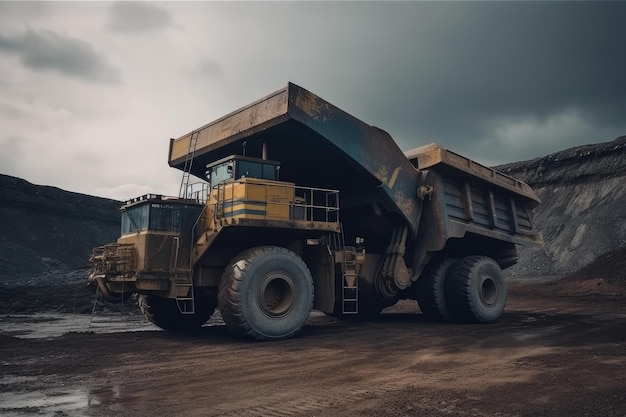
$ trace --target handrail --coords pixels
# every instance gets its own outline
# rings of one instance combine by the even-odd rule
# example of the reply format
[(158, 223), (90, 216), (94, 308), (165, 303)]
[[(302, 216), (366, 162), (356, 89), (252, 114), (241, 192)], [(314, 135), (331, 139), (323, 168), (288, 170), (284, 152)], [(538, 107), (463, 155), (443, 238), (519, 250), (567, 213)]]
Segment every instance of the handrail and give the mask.
[(188, 198), (204, 204), (207, 202), (210, 189), (210, 184), (203, 182), (196, 182), (187, 185), (187, 190), (186, 188), (185, 196)]
[(205, 232), (207, 228), (207, 226), (205, 217), (205, 213), (207, 209), (208, 205), (205, 205), (202, 210), (194, 224), (192, 228), (192, 238), (191, 247), (193, 247), (198, 240), (201, 234)]

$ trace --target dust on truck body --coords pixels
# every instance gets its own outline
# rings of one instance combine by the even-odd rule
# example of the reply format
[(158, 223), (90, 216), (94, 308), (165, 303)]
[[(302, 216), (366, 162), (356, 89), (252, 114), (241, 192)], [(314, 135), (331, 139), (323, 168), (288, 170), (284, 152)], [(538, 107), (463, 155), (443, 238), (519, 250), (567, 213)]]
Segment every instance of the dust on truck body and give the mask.
[[(110, 301), (138, 292), (140, 306), (148, 320), (167, 330), (185, 330), (200, 327), (219, 308), (226, 325), (233, 333), (264, 340), (292, 337), (301, 329), (313, 308), (331, 315), (373, 315), (403, 299), (416, 299), (423, 313), (434, 319), (491, 323), (501, 317), (506, 301), (506, 286), (502, 271), (517, 261), (516, 245), (542, 245), (542, 236), (534, 227), (532, 211), (540, 202), (529, 185), (433, 144), (403, 153), (388, 133), (361, 121), (291, 82), (287, 87), (170, 142), (169, 165), (184, 171), (179, 198), (150, 195), (129, 201), (123, 208), (122, 234), (116, 243), (95, 249), (92, 257), (95, 267), (90, 279)], [(189, 185), (191, 175), (205, 181), (202, 185)]]

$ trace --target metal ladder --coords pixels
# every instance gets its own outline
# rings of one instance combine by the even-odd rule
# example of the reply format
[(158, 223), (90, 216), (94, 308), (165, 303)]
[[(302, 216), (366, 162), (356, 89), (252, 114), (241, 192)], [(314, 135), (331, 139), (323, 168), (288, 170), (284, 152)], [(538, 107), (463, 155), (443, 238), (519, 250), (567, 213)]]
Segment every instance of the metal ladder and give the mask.
[(187, 288), (187, 292), (185, 296), (176, 296), (176, 300), (179, 310), (181, 314), (195, 314), (195, 302), (193, 280), (192, 275), (193, 277), (192, 271), (188, 271), (181, 273), (177, 273), (175, 274), (173, 283), (176, 288)]
[(346, 250), (343, 227), (340, 223), (340, 236), (335, 236), (334, 243), (336, 251), (341, 251), (342, 255), (341, 267), (342, 269), (342, 288), (341, 292), (342, 312), (343, 315), (353, 315), (358, 314), (358, 275), (356, 258), (356, 254), (354, 248), (349, 248), (352, 250)]
[[(171, 256), (172, 262), (170, 266), (170, 276), (176, 291), (176, 303), (181, 314), (195, 314), (195, 302), (193, 280), (193, 269), (185, 270), (178, 269), (178, 256), (180, 244), (179, 238), (175, 236), (172, 258)], [(183, 296), (178, 296), (180, 287), (186, 289)]]
[(342, 282), (342, 314), (347, 315), (358, 314), (358, 278), (356, 256), (355, 250), (349, 251), (343, 249), (342, 274), (343, 277)]
[[(180, 244), (179, 238), (175, 238), (174, 251), (172, 258), (173, 262), (170, 267), (170, 276), (176, 292), (176, 303), (181, 314), (195, 314), (195, 302), (193, 282), (193, 269), (190, 264), (189, 270), (180, 270), (178, 267), (178, 255)], [(199, 131), (193, 131), (190, 137), (188, 151), (186, 157), (180, 186), (179, 195), (180, 198), (189, 198), (188, 193), (190, 176), (199, 134)], [(187, 289), (184, 296), (178, 296), (180, 287)]]
[(184, 198), (188, 198), (187, 194), (193, 161), (197, 144), (199, 133), (199, 131), (193, 131), (190, 138), (189, 145), (182, 176), (179, 194), (179, 197)]

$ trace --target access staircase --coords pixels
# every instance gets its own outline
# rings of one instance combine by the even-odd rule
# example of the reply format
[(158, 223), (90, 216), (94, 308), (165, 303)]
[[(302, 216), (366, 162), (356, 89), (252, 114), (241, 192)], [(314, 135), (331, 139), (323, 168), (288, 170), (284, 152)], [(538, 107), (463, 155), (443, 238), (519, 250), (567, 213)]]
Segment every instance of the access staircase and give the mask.
[(341, 296), (342, 315), (354, 315), (358, 314), (358, 281), (360, 269), (360, 265), (357, 261), (357, 250), (353, 247), (346, 247), (344, 238), (343, 225), (340, 225), (340, 234), (331, 235), (330, 242), (331, 248), (335, 254), (335, 258), (341, 266), (342, 275)]
[[(176, 302), (181, 314), (195, 314), (195, 302), (193, 280), (193, 269), (190, 262), (189, 268), (182, 269), (178, 267), (178, 256), (180, 245), (179, 239), (175, 238), (173, 250), (172, 262), (170, 266), (170, 277), (176, 296)], [(179, 198), (191, 198), (189, 194), (189, 182), (199, 135), (199, 131), (193, 131), (189, 140), (189, 145), (187, 155), (184, 166), (179, 193)]]
[(342, 268), (342, 315), (349, 315), (358, 314), (358, 270), (359, 266), (356, 261), (356, 252), (353, 247), (343, 251), (343, 260), (341, 264)]
[(199, 131), (193, 131), (189, 140), (189, 145), (183, 169), (183, 173), (179, 193), (179, 198), (191, 198), (188, 194), (190, 176), (192, 170), (195, 153), (197, 146)]

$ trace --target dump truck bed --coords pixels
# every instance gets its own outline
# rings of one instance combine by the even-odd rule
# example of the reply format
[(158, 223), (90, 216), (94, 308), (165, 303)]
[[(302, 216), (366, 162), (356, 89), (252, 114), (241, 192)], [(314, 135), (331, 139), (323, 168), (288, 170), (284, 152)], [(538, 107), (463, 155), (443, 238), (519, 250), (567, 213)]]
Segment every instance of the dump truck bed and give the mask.
[[(171, 141), (169, 157), (169, 165), (183, 170), (188, 156), (193, 153), (192, 174), (204, 179), (205, 166), (209, 163), (233, 154), (241, 154), (245, 151), (246, 155), (261, 157), (262, 142), (266, 142), (270, 159), (281, 161), (281, 177), (300, 185), (341, 189), (345, 205), (360, 204), (357, 200), (365, 196), (384, 205), (388, 210), (400, 213), (415, 232), (419, 221), (419, 204), (415, 192), (419, 184), (419, 175), (388, 133), (361, 121), (297, 85), (290, 83), (286, 87), (264, 98)], [(198, 137), (195, 149), (189, 146), (195, 133)]]
[(468, 158), (448, 150), (438, 144), (432, 143), (405, 152), (405, 155), (414, 166), (421, 170), (425, 170), (435, 168), (443, 173), (459, 172), (479, 178), (498, 187), (504, 188), (527, 199), (532, 208), (536, 207), (540, 202), (538, 197), (531, 187), (519, 180), (504, 174), (492, 168), (487, 167)]
[[(498, 195), (513, 196), (517, 205), (531, 209), (539, 203), (539, 199), (528, 185), (433, 144), (414, 149), (405, 155), (387, 132), (363, 122), (297, 85), (290, 83), (286, 87), (170, 142), (169, 165), (183, 170), (188, 158), (193, 157), (191, 174), (203, 179), (206, 165), (232, 154), (242, 154), (261, 157), (264, 141), (267, 145), (269, 159), (281, 161), (280, 177), (300, 185), (340, 189), (342, 210), (355, 206), (378, 205), (388, 211), (399, 213), (409, 225), (415, 237), (419, 228), (423, 202), (418, 196), (418, 188), (424, 184), (426, 171), (433, 169), (445, 177), (469, 176)], [(506, 233), (517, 233), (515, 228)]]

